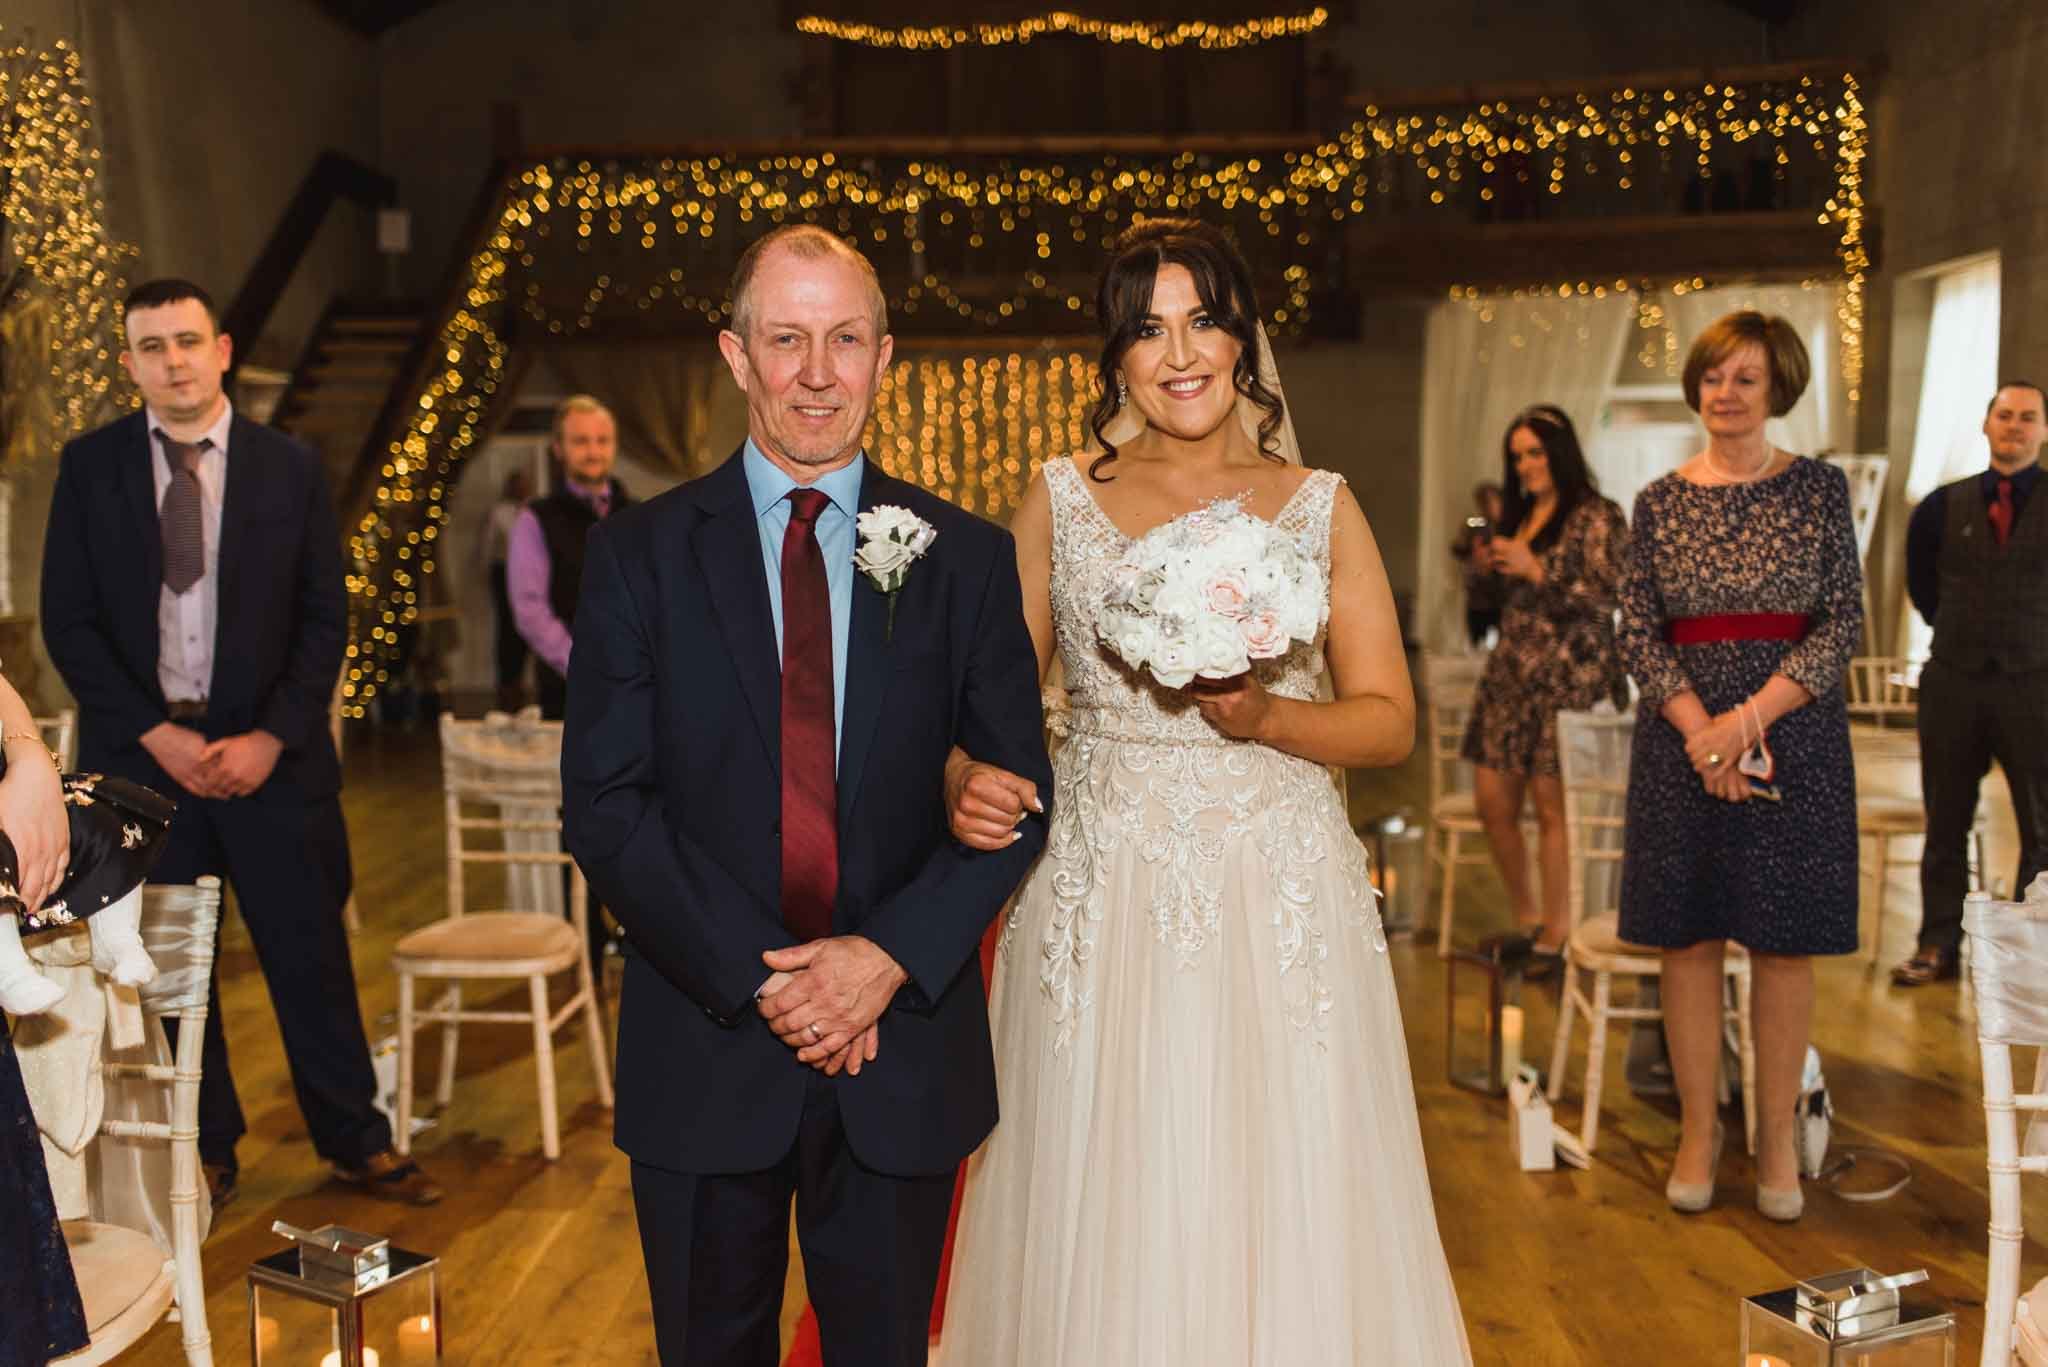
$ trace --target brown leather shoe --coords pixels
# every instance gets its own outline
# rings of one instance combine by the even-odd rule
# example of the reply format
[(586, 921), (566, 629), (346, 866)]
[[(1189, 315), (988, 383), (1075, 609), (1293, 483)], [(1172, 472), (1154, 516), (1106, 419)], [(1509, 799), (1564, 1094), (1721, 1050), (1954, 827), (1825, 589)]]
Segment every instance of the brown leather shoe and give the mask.
[(335, 1165), (334, 1172), (336, 1179), (379, 1198), (419, 1207), (431, 1206), (440, 1202), (445, 1194), (442, 1188), (428, 1178), (416, 1163), (388, 1149), (367, 1158), (359, 1169)]
[(1909, 959), (1895, 967), (1891, 976), (1893, 984), (1904, 987), (1917, 987), (1938, 981), (1956, 979), (1959, 975), (1959, 957), (1957, 951), (1936, 946), (1923, 946)]
[(202, 1172), (209, 1193), (212, 1211), (216, 1217), (227, 1206), (233, 1202), (238, 1193), (238, 1174), (236, 1168), (223, 1164), (202, 1163)]

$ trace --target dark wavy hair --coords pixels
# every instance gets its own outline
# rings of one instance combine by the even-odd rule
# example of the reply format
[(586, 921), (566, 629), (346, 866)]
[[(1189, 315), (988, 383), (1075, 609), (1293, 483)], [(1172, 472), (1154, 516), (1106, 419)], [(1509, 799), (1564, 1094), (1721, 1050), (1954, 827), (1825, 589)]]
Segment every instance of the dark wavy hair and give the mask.
[(1239, 343), (1240, 353), (1233, 370), (1234, 388), (1262, 412), (1256, 441), (1262, 454), (1275, 461), (1285, 461), (1272, 442), (1284, 418), (1283, 400), (1261, 382), (1258, 372), (1260, 313), (1247, 264), (1231, 240), (1217, 227), (1192, 218), (1159, 218), (1137, 223), (1120, 234), (1098, 285), (1095, 310), (1104, 339), (1096, 383), (1098, 395), (1090, 426), (1104, 453), (1089, 466), (1090, 478), (1107, 483), (1102, 470), (1116, 459), (1117, 449), (1103, 434), (1117, 413), (1115, 376), (1151, 310), (1154, 285), (1161, 267), (1175, 264), (1189, 270), (1204, 309), (1218, 326)]
[(1521, 411), (1510, 421), (1502, 436), (1503, 494), (1502, 535), (1513, 535), (1533, 509), (1534, 501), (1523, 491), (1512, 446), (1513, 435), (1519, 429), (1528, 428), (1544, 446), (1551, 480), (1557, 491), (1556, 511), (1530, 544), (1532, 550), (1544, 550), (1556, 542), (1570, 513), (1585, 499), (1598, 496), (1597, 482), (1586, 462), (1581, 444), (1570, 417), (1556, 405), (1538, 404)]

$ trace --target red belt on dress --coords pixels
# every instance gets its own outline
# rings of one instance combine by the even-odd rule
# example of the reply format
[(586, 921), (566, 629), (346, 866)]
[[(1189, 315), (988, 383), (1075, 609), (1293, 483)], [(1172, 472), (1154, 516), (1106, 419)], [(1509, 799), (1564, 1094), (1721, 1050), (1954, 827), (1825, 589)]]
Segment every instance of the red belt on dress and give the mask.
[(1813, 622), (1809, 615), (1796, 613), (1735, 613), (1673, 619), (1665, 623), (1664, 633), (1667, 641), (1678, 646), (1716, 642), (1763, 640), (1796, 642), (1805, 639)]

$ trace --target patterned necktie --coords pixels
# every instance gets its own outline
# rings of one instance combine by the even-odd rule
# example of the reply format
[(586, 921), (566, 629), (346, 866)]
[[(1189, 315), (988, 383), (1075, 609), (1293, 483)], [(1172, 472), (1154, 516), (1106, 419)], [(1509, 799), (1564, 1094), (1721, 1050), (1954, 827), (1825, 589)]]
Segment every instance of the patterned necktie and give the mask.
[(172, 475), (160, 508), (160, 528), (162, 544), (163, 584), (178, 596), (188, 591), (203, 576), (205, 555), (201, 489), (198, 474), (202, 453), (213, 447), (210, 438), (191, 444), (175, 441), (160, 429), (156, 431)]
[(829, 500), (818, 490), (798, 489), (790, 493), (791, 514), (784, 538), (781, 558), (783, 631), (781, 711), (781, 794), (782, 912), (785, 928), (806, 941), (830, 935), (838, 879), (832, 622), (824, 558), (815, 534), (815, 522)]
[(2012, 499), (2012, 480), (2008, 477), (1999, 477), (1996, 498), (1988, 509), (1988, 517), (1997, 543), (2001, 546), (2005, 544), (2010, 534), (2014, 520), (2014, 507)]

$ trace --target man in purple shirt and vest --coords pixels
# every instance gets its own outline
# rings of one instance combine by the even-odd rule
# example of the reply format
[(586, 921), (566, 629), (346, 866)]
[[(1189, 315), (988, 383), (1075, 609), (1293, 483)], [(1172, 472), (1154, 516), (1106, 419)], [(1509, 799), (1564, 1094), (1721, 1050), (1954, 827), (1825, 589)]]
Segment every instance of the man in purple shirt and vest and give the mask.
[(1907, 532), (1907, 587), (1914, 606), (1934, 628), (1931, 655), (1920, 676), (1918, 718), (1927, 827), (1922, 869), (1923, 919), (1917, 952), (1893, 971), (1894, 983), (1909, 988), (1957, 976), (1963, 901), (1968, 880), (1966, 841), (1977, 811), (1980, 783), (1994, 760), (2007, 775), (2021, 847), (2015, 897), (2048, 865), (2048, 497), (2041, 493), (2040, 453), (2048, 439), (2048, 399), (2032, 381), (2007, 380), (1992, 397), (1983, 426), (1991, 454), (1989, 467), (1935, 490), (1914, 509)]
[(537, 659), (537, 689), (544, 718), (563, 718), (574, 614), (582, 576), (585, 541), (590, 528), (632, 501), (611, 473), (618, 449), (613, 414), (595, 397), (578, 393), (558, 404), (553, 421), (553, 451), (564, 475), (560, 489), (529, 504), (513, 525), (507, 553), (507, 581), (516, 627)]

